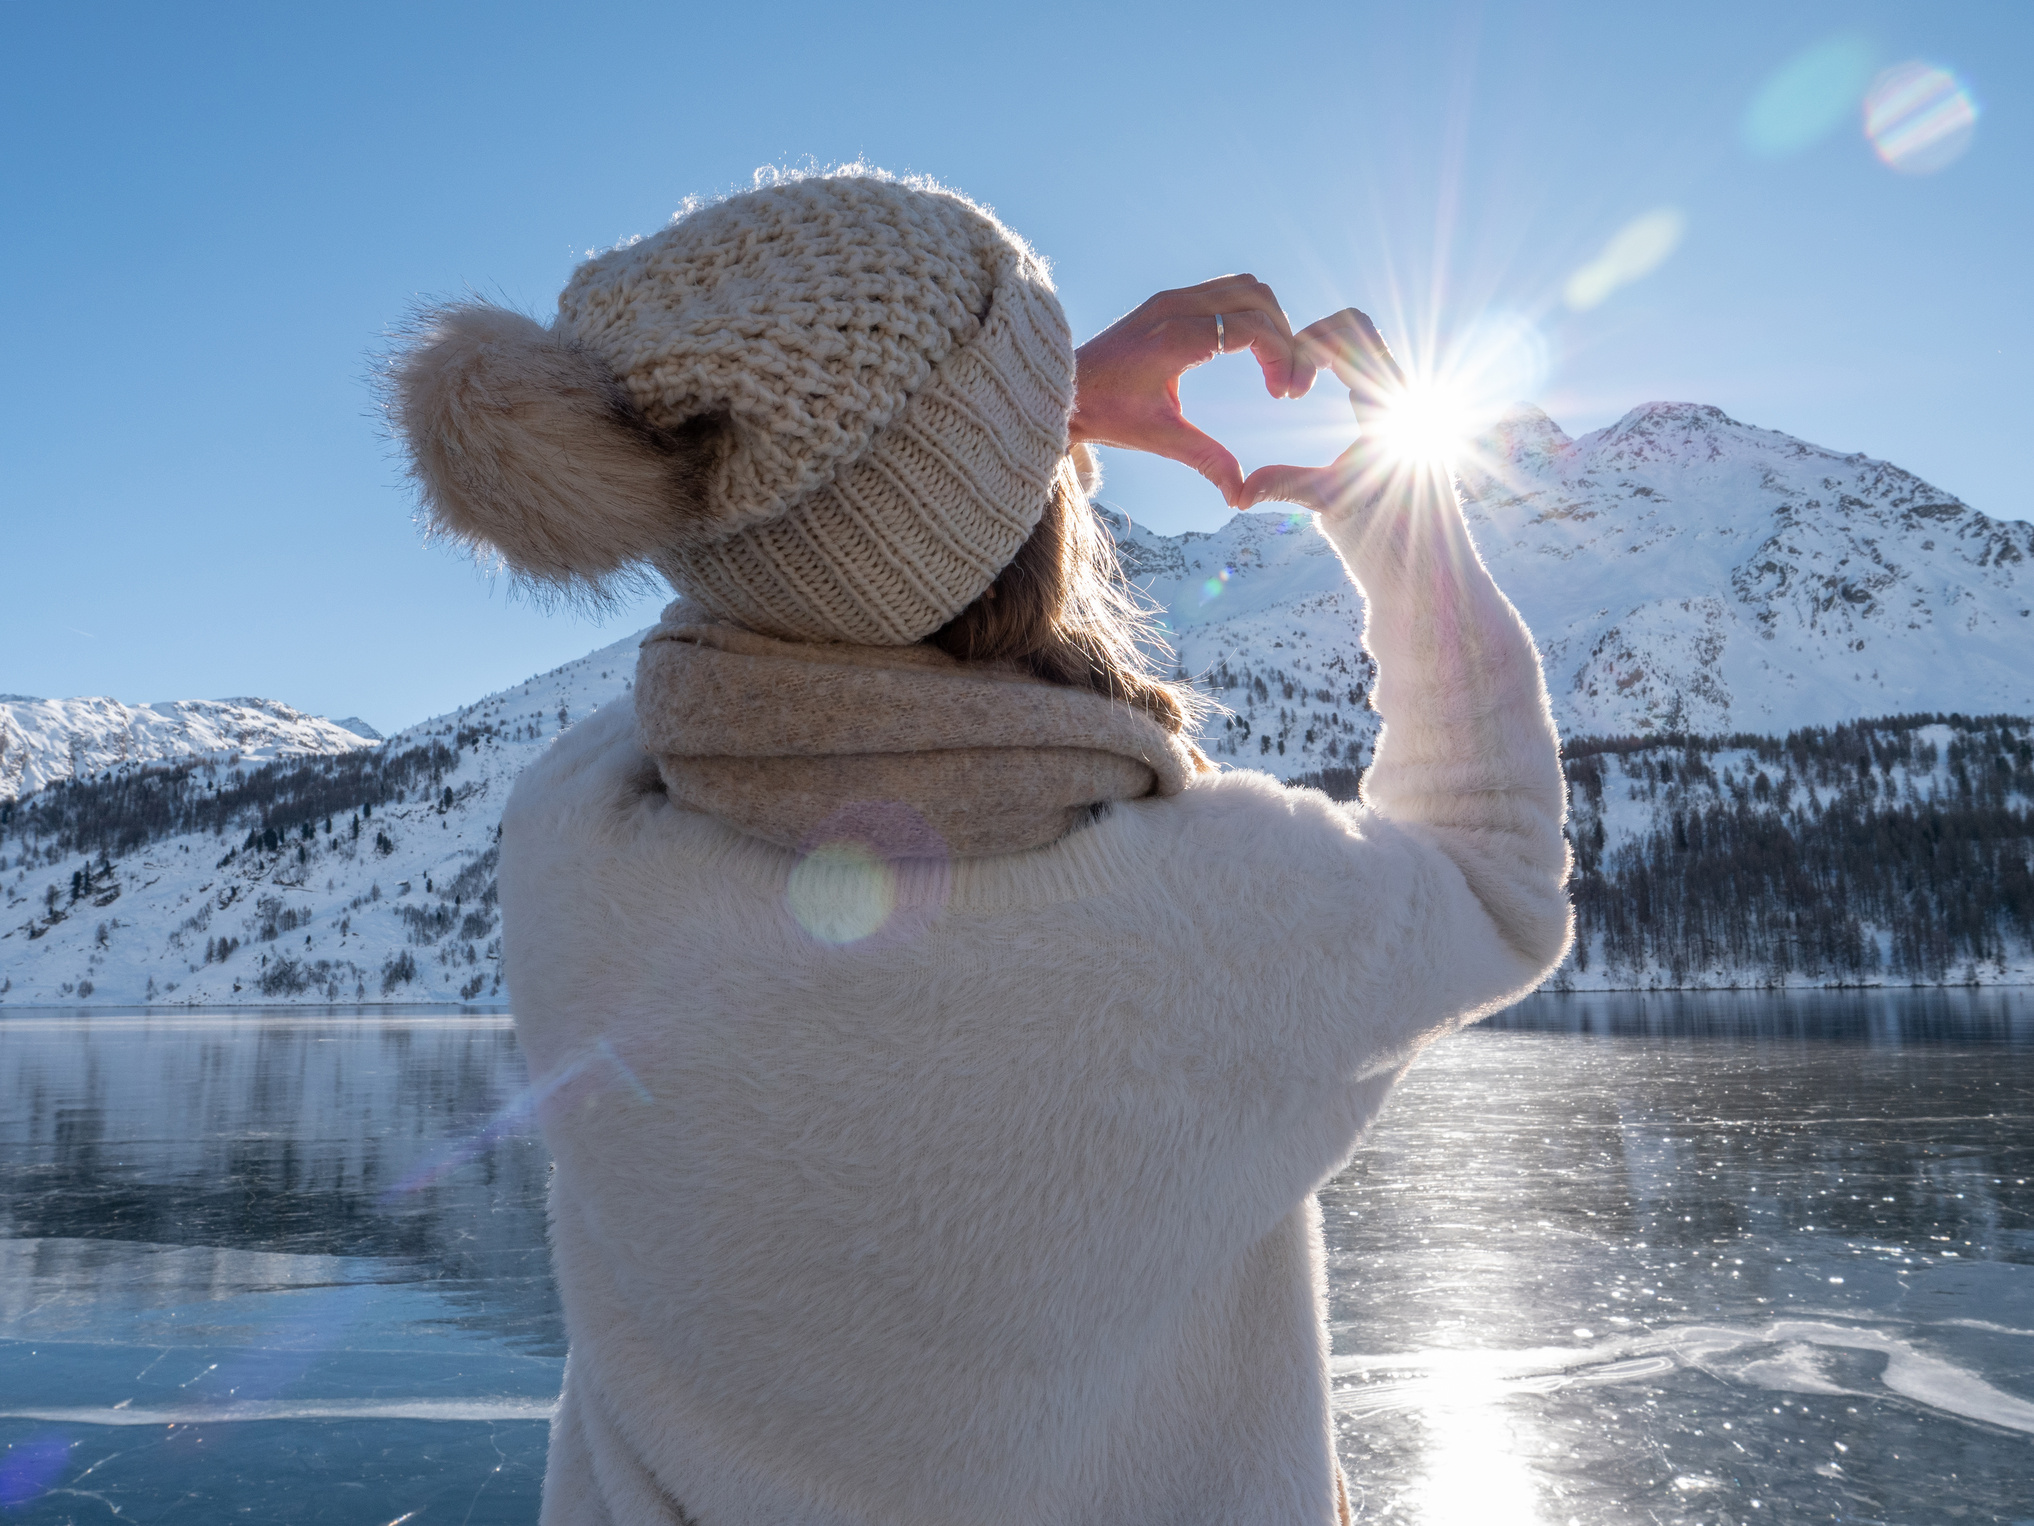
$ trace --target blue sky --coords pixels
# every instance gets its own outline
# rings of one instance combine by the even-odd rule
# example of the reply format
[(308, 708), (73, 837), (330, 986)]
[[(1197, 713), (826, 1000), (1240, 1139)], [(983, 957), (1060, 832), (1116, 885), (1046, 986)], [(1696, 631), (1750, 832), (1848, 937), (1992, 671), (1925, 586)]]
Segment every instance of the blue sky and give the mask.
[[(585, 252), (660, 226), (684, 197), (744, 187), (759, 166), (855, 160), (936, 176), (988, 203), (1051, 258), (1076, 330), (1090, 333), (1155, 289), (1245, 268), (1274, 284), (1297, 324), (1349, 303), (1367, 308), (1413, 362), (1498, 353), (1497, 376), (1580, 434), (1649, 399), (1709, 401), (1744, 420), (1894, 460), (1996, 517), (2034, 517), (2028, 470), (2034, 221), (2034, 10), (2020, 5), (1503, 4), (1477, 5), (1085, 6), (8, 7), (0, 27), (4, 279), (13, 301), (0, 403), (0, 692), (152, 699), (258, 694), (393, 729), (565, 660), (649, 621), (654, 600), (597, 619), (535, 607), (419, 537), (365, 383), (382, 334), (421, 298), (476, 291), (541, 314)], [(1898, 174), (1865, 141), (1856, 100), (1876, 71), (1917, 60), (1952, 71), (1980, 112), (1967, 153), (1931, 174)], [(1252, 464), (1331, 454), (1345, 417), (1333, 395), (1274, 406), (1239, 360), (1188, 377), (1188, 411)], [(1117, 456), (1107, 496), (1159, 529), (1210, 528), (1227, 512), (1183, 467)], [(1635, 222), (1654, 268), (1576, 308), (1573, 279)]]

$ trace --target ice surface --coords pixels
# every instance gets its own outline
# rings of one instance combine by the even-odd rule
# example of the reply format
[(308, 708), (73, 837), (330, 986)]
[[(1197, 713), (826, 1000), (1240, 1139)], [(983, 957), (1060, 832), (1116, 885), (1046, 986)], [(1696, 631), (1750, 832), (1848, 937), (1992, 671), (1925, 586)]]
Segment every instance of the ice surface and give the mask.
[(63, 1450), (22, 1519), (57, 1522), (183, 1511), (181, 1518), (385, 1522), (417, 1508), (433, 1519), (528, 1520), (562, 1368), (562, 1336), (542, 1238), (547, 1156), (529, 1137), (498, 1140), (483, 1160), (465, 1161), (460, 1149), (524, 1083), (507, 1020), (422, 1014), (388, 1020), (111, 1015), (84, 1020), (8, 1016), (0, 1033), (0, 1446), (0, 1495)]
[[(1348, 1168), (1325, 1189), (1338, 1436), (1362, 1520), (1435, 1523), (1938, 1519), (1951, 1503), (1978, 1521), (2034, 1515), (2034, 996), (2006, 991), (1803, 996), (1546, 996), (1440, 1047), (1414, 1069)], [(9, 1014), (0, 1029), (0, 1489), (23, 1521), (244, 1518), (315, 1523), (532, 1520), (564, 1338), (543, 1249), (546, 1156), (527, 1128), (525, 1078), (507, 1019), (419, 1010), (403, 1014)]]

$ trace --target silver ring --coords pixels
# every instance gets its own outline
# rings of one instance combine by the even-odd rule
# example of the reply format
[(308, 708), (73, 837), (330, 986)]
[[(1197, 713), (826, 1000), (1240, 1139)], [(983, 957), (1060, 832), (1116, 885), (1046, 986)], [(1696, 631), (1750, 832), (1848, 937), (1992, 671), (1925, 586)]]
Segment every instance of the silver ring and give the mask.
[(1219, 312), (1214, 315), (1217, 333), (1217, 354), (1226, 354), (1225, 333), (1225, 325), (1223, 315)]

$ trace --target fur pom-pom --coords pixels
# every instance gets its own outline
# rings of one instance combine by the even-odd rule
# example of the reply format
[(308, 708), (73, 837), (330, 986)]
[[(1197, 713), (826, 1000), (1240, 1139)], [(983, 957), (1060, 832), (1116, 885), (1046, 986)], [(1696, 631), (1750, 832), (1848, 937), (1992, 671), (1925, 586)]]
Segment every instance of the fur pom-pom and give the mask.
[(406, 445), (432, 530), (500, 558), (524, 578), (597, 597), (615, 574), (679, 540), (707, 518), (706, 491), (721, 447), (720, 422), (704, 418), (675, 430), (657, 430), (644, 421), (602, 359), (522, 315), (493, 305), (474, 303), (439, 308), (421, 315), (413, 339), (394, 356), (385, 380), (392, 423)]

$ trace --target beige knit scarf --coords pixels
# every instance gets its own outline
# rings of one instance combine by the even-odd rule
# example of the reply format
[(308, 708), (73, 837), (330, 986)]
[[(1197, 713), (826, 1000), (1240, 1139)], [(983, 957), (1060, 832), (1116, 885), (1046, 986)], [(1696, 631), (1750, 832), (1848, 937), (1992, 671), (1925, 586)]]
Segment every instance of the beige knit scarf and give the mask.
[(888, 647), (788, 643), (729, 627), (666, 623), (654, 629), (642, 647), (635, 690), (640, 731), (672, 798), (778, 844), (807, 851), (836, 836), (858, 836), (892, 858), (990, 855), (1040, 847), (1067, 833), (1098, 803), (1177, 794), (1206, 759), (1140, 711), (1091, 692), (1045, 682), (1000, 666), (962, 663), (929, 646)]

